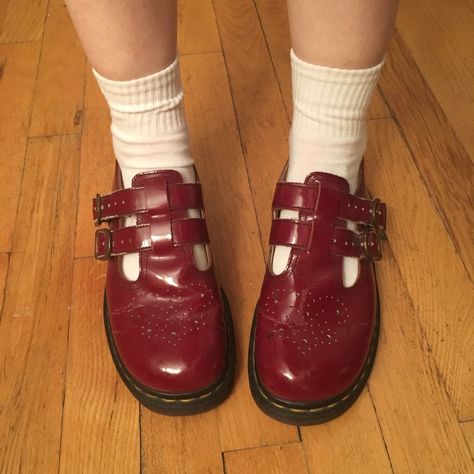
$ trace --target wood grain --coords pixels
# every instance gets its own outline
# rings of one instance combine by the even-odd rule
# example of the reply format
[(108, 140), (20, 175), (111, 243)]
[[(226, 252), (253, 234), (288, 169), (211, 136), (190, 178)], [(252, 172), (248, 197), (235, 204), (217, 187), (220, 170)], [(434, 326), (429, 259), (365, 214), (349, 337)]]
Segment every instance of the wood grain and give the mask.
[[(387, 203), (389, 238), (401, 274), (422, 325), (430, 348), (434, 356), (450, 398), (460, 419), (472, 419), (474, 407), (474, 392), (467, 388), (474, 386), (474, 328), (471, 321), (474, 310), (474, 288), (451, 240), (446, 233), (442, 220), (439, 216), (421, 177), (395, 124), (391, 120), (370, 121), (369, 130), (369, 147), (367, 155), (368, 182), (373, 195), (382, 197)], [(408, 190), (401, 193), (401, 189)]]
[(222, 51), (213, 7), (212, 0), (202, 0), (198, 2), (191, 0), (179, 0), (178, 5), (178, 48), (181, 55), (216, 52)]
[(456, 0), (447, 4), (439, 0), (432, 1), (420, 0), (414, 2), (401, 2), (397, 23), (397, 27), (400, 34), (429, 85), (443, 109), (470, 156), (474, 157), (474, 137), (471, 126), (474, 122), (474, 44), (472, 32), (474, 13), (472, 2), (464, 0)]
[(140, 473), (140, 466), (139, 404), (128, 391), (117, 374), (109, 352), (104, 331), (102, 305), (105, 281), (106, 263), (95, 261), (91, 257), (75, 260), (71, 302), (71, 316), (67, 359), (65, 397), (60, 458), (60, 473)]
[(9, 254), (0, 254), (0, 314), (1, 314), (6, 285), (6, 281), (9, 263)]
[(60, 1), (50, 6), (45, 25), (45, 29), (34, 99), (29, 136), (40, 136), (79, 132), (82, 125), (85, 62), (85, 57), (65, 6)]
[(219, 438), (219, 431), (216, 411), (189, 417), (173, 417), (158, 415), (142, 407), (141, 427), (142, 431), (142, 455), (143, 459), (142, 468), (143, 473), (205, 473), (223, 473), (222, 459)]
[(0, 45), (0, 102), (2, 109), (0, 116), (0, 142), (2, 146), (2, 160), (0, 160), (0, 207), (2, 211), (0, 215), (0, 252), (9, 252), (11, 248), (19, 195), (27, 141), (29, 123), (41, 44), (39, 42), (10, 45)]
[(394, 472), (471, 472), (474, 467), (469, 451), (456, 418), (456, 414), (443, 387), (438, 369), (423, 330), (416, 316), (416, 312), (391, 249), (386, 245), (383, 259), (378, 268), (378, 282), (381, 293), (382, 328), (380, 349), (374, 372), (369, 382), (371, 392)]
[(446, 230), (453, 241), (471, 278), (474, 279), (474, 240), (471, 228), (474, 217), (474, 197), (472, 184), (474, 176), (474, 163), (456, 135), (457, 131), (451, 125), (403, 42), (399, 35), (395, 35), (389, 51), (380, 84), (383, 94), (390, 105), (409, 148), (438, 212), (443, 220)]
[(289, 125), (284, 105), (260, 24), (252, 1), (246, 0), (238, 3), (228, 0), (216, 0), (215, 4), (217, 16), (238, 123), (247, 168), (261, 237), (266, 252), (271, 219), (271, 205), (274, 186), (287, 158), (287, 140)]
[(343, 472), (358, 473), (392, 473), (390, 461), (369, 392), (365, 389), (358, 401), (346, 414), (329, 423), (317, 426), (301, 427), (301, 434), (310, 472), (333, 473)]
[(300, 443), (291, 443), (283, 445), (252, 449), (233, 451), (224, 453), (225, 466), (227, 474), (252, 474), (256, 473), (275, 474), (287, 474), (294, 473), (303, 474), (308, 472), (304, 459), (304, 453)]
[(463, 431), (466, 440), (469, 446), (471, 453), (471, 454), (474, 458), (474, 421), (468, 421), (470, 422), (465, 422), (461, 423), (461, 427)]
[(6, 0), (0, 3), (0, 32), (3, 32), (5, 18), (7, 13), (9, 4), (9, 0)]
[(44, 29), (44, 24), (47, 12), (48, 0), (36, 0), (32, 2), (31, 0), (8, 0), (8, 6), (4, 14), (3, 25), (0, 35), (0, 43), (14, 43), (41, 40)]
[[(469, 369), (472, 365), (472, 326), (469, 322), (473, 303), (471, 287), (450, 240), (443, 233), (441, 221), (430, 204), (428, 196), (395, 124), (391, 120), (371, 121), (369, 132), (369, 147), (367, 155), (368, 184), (374, 196), (383, 196), (388, 206), (389, 245), (385, 247), (384, 258), (377, 266), (382, 308), (382, 339), (375, 372), (369, 384), (381, 426), (395, 471), (408, 471), (423, 466), (422, 472), (468, 472), (469, 460), (454, 409), (459, 404), (467, 409), (472, 406), (472, 374)], [(411, 191), (400, 200), (401, 184)], [(446, 393), (446, 388), (450, 394), (453, 407)]]
[(77, 202), (77, 184), (79, 157), (79, 141), (76, 136), (30, 139), (20, 197), (19, 213), (16, 225), (4, 304), (0, 326), (0, 391), (2, 395), (0, 403), (0, 439), (8, 441), (0, 443), (0, 472), (57, 472), (58, 456), (60, 440), (70, 296), (73, 268), (72, 257), (74, 234), (71, 230), (71, 223), (75, 221)]

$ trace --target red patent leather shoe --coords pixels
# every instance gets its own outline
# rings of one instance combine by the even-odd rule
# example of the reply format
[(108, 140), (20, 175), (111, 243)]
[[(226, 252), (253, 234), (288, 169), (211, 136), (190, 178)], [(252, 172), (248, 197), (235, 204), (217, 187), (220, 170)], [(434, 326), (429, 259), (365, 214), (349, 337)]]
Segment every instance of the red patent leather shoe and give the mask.
[[(275, 275), (267, 268), (253, 323), (249, 352), (249, 377), (252, 394), (260, 408), (269, 415), (281, 421), (292, 424), (313, 424), (325, 422), (343, 413), (355, 401), (368, 379), (374, 360), (378, 340), (380, 315), (376, 280), (372, 262), (381, 258), (380, 239), (384, 236), (386, 209), (382, 201), (366, 199), (362, 177), (357, 195), (350, 195), (347, 181), (332, 174), (314, 172), (307, 177), (304, 184), (281, 182), (277, 184), (273, 202), (274, 215), (269, 244), (292, 247), (288, 265), (283, 273)], [(342, 268), (344, 256), (358, 257), (359, 261), (359, 274), (354, 286), (343, 287)], [(294, 220), (277, 218), (281, 209), (299, 211), (299, 218)], [(353, 232), (345, 227), (347, 219), (357, 223), (357, 231)]]
[[(219, 291), (211, 265), (204, 271), (198, 269), (193, 262), (193, 244), (209, 244), (205, 220), (201, 218), (189, 218), (187, 211), (191, 209), (203, 209), (200, 183), (183, 183), (180, 173), (171, 170), (141, 173), (135, 176), (130, 189), (122, 189), (120, 172), (116, 172), (116, 190), (108, 196), (98, 196), (93, 201), (95, 223), (108, 222), (110, 229), (103, 228), (96, 231), (95, 258), (108, 261), (104, 310), (104, 316), (107, 338), (114, 362), (121, 377), (134, 396), (147, 407), (160, 413), (176, 415), (197, 413), (213, 408), (223, 400), (231, 389), (234, 371), (234, 346), (231, 314), (224, 293)], [(140, 272), (137, 281), (129, 281), (122, 274), (121, 255), (139, 251)], [(137, 225), (124, 228), (124, 216), (137, 215)]]

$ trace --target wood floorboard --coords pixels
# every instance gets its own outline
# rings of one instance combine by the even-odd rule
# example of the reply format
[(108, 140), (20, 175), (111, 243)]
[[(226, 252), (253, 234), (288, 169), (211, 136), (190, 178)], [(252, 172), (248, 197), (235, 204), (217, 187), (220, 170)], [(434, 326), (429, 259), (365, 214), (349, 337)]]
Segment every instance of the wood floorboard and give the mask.
[(380, 86), (383, 94), (390, 106), (423, 180), (430, 194), (430, 197), (445, 225), (445, 230), (452, 240), (472, 280), (474, 269), (474, 240), (471, 228), (474, 217), (474, 189), (472, 184), (474, 176), (474, 164), (441, 107), (399, 34), (396, 33), (386, 58), (386, 64), (381, 77)]
[(474, 10), (471, 0), (455, 0), (445, 4), (442, 0), (418, 0), (416, 1), (401, 2), (397, 23), (397, 28), (419, 67), (434, 93), (473, 161), (474, 159), (474, 137), (471, 126), (474, 122), (474, 44), (472, 32), (474, 21)]
[(45, 136), (80, 132), (82, 124), (85, 64), (85, 55), (70, 20), (65, 6), (62, 2), (56, 1), (49, 6), (45, 27), (42, 50), (37, 79), (30, 126), (29, 136)]
[(3, 112), (0, 116), (0, 140), (3, 158), (0, 162), (0, 207), (2, 211), (0, 215), (0, 252), (9, 252), (11, 248), (16, 216), (27, 142), (31, 110), (41, 44), (37, 42), (9, 45), (0, 45), (0, 62), (1, 66), (0, 83), (0, 101)]
[(117, 376), (108, 348), (105, 335), (102, 314), (102, 301), (105, 279), (105, 265), (91, 258), (75, 259), (72, 287), (70, 329), (69, 327), (64, 408), (60, 457), (60, 473), (140, 473), (140, 463), (139, 404), (131, 395)]
[(46, 16), (47, 14), (48, 0), (9, 0), (8, 3), (2, 2), (6, 5), (1, 7), (3, 11), (3, 26), (0, 35), (0, 43), (16, 43), (41, 40), (43, 35)]
[(300, 443), (289, 443), (283, 445), (233, 451), (224, 453), (225, 466), (227, 474), (258, 473), (274, 474), (281, 473), (293, 473), (304, 474), (309, 472), (304, 460), (304, 453)]
[(6, 280), (8, 271), (9, 263), (9, 254), (3, 253), (5, 254), (0, 254), (0, 316), (2, 310), (4, 297), (6, 286)]
[[(381, 300), (382, 332), (377, 362), (369, 384), (380, 425), (395, 472), (409, 472), (418, 469), (422, 472), (468, 472), (472, 462), (461, 434), (452, 397), (448, 396), (446, 389), (457, 394), (467, 404), (472, 403), (472, 394), (466, 387), (472, 386), (472, 375), (469, 370), (472, 358), (469, 318), (472, 313), (472, 302), (469, 297), (470, 286), (464, 270), (453, 250), (452, 243), (442, 231), (442, 223), (431, 204), (404, 142), (393, 120), (376, 120), (369, 123), (369, 144), (367, 154), (367, 183), (374, 196), (383, 195), (388, 207), (389, 241), (385, 246), (383, 260), (377, 263), (377, 276)], [(397, 206), (401, 181), (411, 190), (405, 194), (403, 206)], [(434, 246), (440, 260), (433, 263)], [(444, 277), (448, 259), (450, 273)], [(422, 246), (415, 236), (421, 236)], [(407, 229), (408, 219), (413, 224)], [(438, 235), (435, 241), (429, 235)], [(450, 287), (455, 280), (456, 288)], [(453, 292), (459, 288), (459, 295)]]
[(73, 262), (72, 256), (74, 237), (70, 224), (75, 221), (77, 205), (77, 187), (79, 156), (79, 142), (76, 136), (31, 139), (29, 143), (20, 197), (20, 211), (16, 224), (4, 303), (0, 325), (0, 392), (2, 396), (0, 412), (0, 439), (9, 441), (0, 443), (0, 472), (57, 472), (61, 430), (62, 411)]
[(471, 454), (474, 458), (474, 421), (467, 421), (469, 422), (465, 422), (461, 423), (461, 427), (463, 431), (466, 440), (469, 446), (471, 453)]
[[(442, 221), (395, 123), (389, 120), (370, 121), (368, 151), (366, 155), (368, 183), (372, 195), (383, 197), (388, 207), (389, 242), (420, 321), (423, 327), (430, 348), (440, 371), (440, 375), (460, 419), (470, 419), (474, 407), (474, 392), (466, 388), (474, 386), (474, 373), (472, 369), (474, 361), (474, 328), (471, 322), (474, 311), (474, 288), (451, 239), (446, 232)], [(400, 189), (408, 190), (401, 194)]]

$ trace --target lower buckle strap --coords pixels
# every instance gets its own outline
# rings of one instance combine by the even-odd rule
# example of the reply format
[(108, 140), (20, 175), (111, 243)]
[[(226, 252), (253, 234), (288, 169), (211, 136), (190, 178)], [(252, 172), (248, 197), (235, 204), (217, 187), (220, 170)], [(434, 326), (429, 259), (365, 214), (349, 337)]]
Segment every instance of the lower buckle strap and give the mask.
[(329, 252), (332, 255), (347, 257), (355, 257), (370, 261), (378, 261), (382, 258), (381, 245), (382, 236), (381, 231), (371, 228), (365, 230), (360, 232), (354, 232), (350, 230), (342, 228), (336, 228)]
[(272, 223), (269, 242), (273, 246), (284, 246), (306, 250), (310, 249), (314, 228), (313, 221), (305, 221), (294, 219), (274, 219)]
[[(157, 252), (166, 251), (167, 246), (173, 247), (200, 244), (209, 244), (209, 239), (207, 229), (204, 219), (198, 218), (186, 218), (171, 221), (167, 232), (163, 233), (158, 232), (148, 224), (142, 224), (120, 228), (121, 229), (111, 230), (106, 228), (98, 229), (95, 234), (95, 258), (102, 260), (108, 260), (112, 257), (132, 253), (152, 250), (153, 249)], [(162, 226), (162, 228), (158, 227), (160, 231), (167, 228)]]

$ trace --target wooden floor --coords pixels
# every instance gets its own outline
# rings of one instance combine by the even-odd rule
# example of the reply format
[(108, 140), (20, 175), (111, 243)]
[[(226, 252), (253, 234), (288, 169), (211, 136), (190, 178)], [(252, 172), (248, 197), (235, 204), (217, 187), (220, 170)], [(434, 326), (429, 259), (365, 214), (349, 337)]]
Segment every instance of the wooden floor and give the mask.
[(403, 2), (382, 78), (370, 110), (369, 141), (367, 159), (369, 190), (389, 203), (389, 240), (378, 268), (383, 320), (379, 354), (370, 382), (357, 404), (344, 416), (326, 425), (297, 428), (275, 422), (258, 411), (249, 394), (245, 366), (250, 322), (263, 275), (270, 221), (270, 204), (275, 181), (285, 161), (291, 108), (288, 30), (284, 0), (181, 0), (180, 47), (193, 150), (204, 186), (209, 226), (218, 275), (230, 298), (238, 337), (238, 377), (233, 395), (218, 410), (188, 418), (166, 418), (140, 407), (118, 379), (108, 352), (101, 320), (101, 303), (106, 266), (92, 258), (94, 229), (91, 217), (91, 196), (109, 191), (113, 164), (107, 112), (61, 0), (3, 0), (0, 4), (0, 306), (0, 472), (5, 473), (264, 473), (474, 473), (474, 297), (472, 281), (474, 270), (473, 220), (474, 96), (474, 14), (470, 0), (416, 0)]

